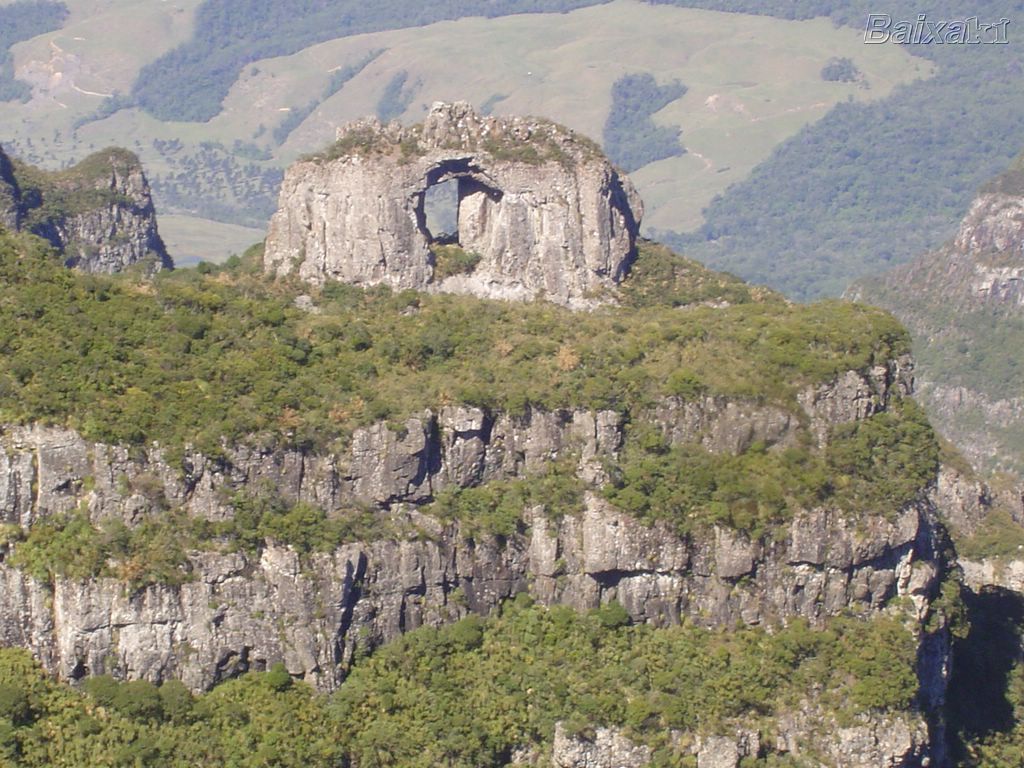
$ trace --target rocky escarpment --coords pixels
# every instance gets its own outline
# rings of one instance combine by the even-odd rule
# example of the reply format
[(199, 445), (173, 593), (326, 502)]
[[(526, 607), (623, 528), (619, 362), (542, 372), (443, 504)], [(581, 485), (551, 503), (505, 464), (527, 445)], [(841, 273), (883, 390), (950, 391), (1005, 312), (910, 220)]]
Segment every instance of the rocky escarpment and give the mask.
[[(697, 768), (738, 768), (747, 760), (769, 755), (796, 756), (802, 766), (842, 766), (846, 768), (876, 768), (883, 766), (928, 765), (928, 735), (921, 719), (898, 715), (875, 714), (861, 717), (858, 722), (841, 726), (806, 702), (798, 715), (779, 719), (773, 739), (765, 739), (759, 731), (738, 724), (729, 732), (693, 737), (687, 734), (673, 733), (672, 738), (680, 752), (688, 753), (696, 759)], [(550, 763), (557, 768), (645, 768), (650, 765), (653, 756), (650, 748), (635, 743), (617, 729), (599, 728), (582, 735), (571, 735), (560, 722), (556, 727)], [(525, 757), (514, 765), (534, 765), (533, 759)]]
[(145, 264), (151, 269), (171, 268), (173, 263), (159, 234), (149, 186), (138, 158), (126, 150), (106, 149), (93, 155), (65, 171), (51, 173), (20, 163), (13, 163), (0, 151), (0, 224), (12, 229), (23, 229), (48, 240), (63, 256), (67, 265), (86, 272), (115, 273), (135, 264)]
[[(934, 509), (923, 499), (892, 514), (851, 521), (834, 509), (807, 509), (770, 539), (754, 539), (720, 526), (682, 537), (667, 525), (641, 525), (589, 490), (579, 510), (555, 518), (541, 505), (524, 511), (524, 527), (510, 536), (480, 534), (462, 522), (443, 522), (423, 514), (419, 505), (446, 487), (464, 487), (502, 478), (523, 477), (551, 461), (571, 461), (592, 488), (600, 485), (604, 460), (622, 449), (624, 421), (616, 412), (536, 412), (518, 418), (462, 407), (413, 416), (398, 431), (383, 424), (358, 429), (344, 454), (328, 456), (281, 450), (232, 449), (218, 461), (187, 454), (180, 468), (171, 465), (157, 446), (145, 453), (87, 442), (70, 430), (36, 427), (9, 428), (0, 451), (0, 511), (6, 523), (26, 528), (81, 508), (97, 523), (113, 517), (135, 525), (172, 507), (212, 521), (233, 515), (228, 499), (239, 490), (274, 487), (282, 496), (333, 511), (358, 503), (371, 506), (390, 532), (325, 553), (303, 555), (274, 543), (257, 552), (195, 552), (189, 555), (184, 583), (133, 589), (115, 579), (57, 577), (41, 582), (5, 563), (0, 569), (0, 630), (4, 644), (28, 647), (64, 678), (108, 672), (133, 678), (179, 677), (195, 688), (283, 659), (290, 672), (328, 690), (336, 685), (354, 654), (421, 625), (448, 622), (470, 611), (486, 613), (507, 597), (527, 590), (538, 600), (586, 609), (617, 599), (635, 620), (666, 624), (688, 619), (711, 626), (766, 623), (800, 615), (815, 623), (842, 612), (877, 612), (897, 596), (906, 597), (923, 619), (943, 568), (937, 552)], [(711, 451), (732, 451), (752, 440), (783, 447), (793, 437), (775, 409), (708, 398), (690, 407), (668, 403), (648, 415), (673, 441), (702, 443)], [(847, 374), (833, 384), (806, 390), (800, 420), (820, 424), (839, 413), (864, 417), (910, 387), (906, 365), (895, 361), (868, 374)]]
[(1024, 486), (1005, 482), (996, 485), (980, 478), (967, 469), (943, 466), (931, 494), (932, 502), (956, 540), (958, 549), (957, 564), (962, 574), (964, 584), (976, 594), (994, 587), (1024, 594), (1024, 542), (1024, 510)]
[[(265, 269), (275, 275), (295, 274), (307, 281), (339, 280), (360, 285), (384, 284), (399, 288), (466, 293), (489, 298), (528, 299), (539, 297), (570, 306), (586, 306), (624, 278), (633, 257), (643, 207), (631, 183), (606, 160), (595, 144), (559, 126), (536, 119), (480, 117), (466, 104), (434, 104), (423, 124), (407, 128), (367, 120), (340, 129), (338, 143), (324, 155), (298, 163), (288, 170), (266, 242)], [(428, 188), (455, 179), (458, 185), (458, 232), (447, 239), (429, 231), (424, 206)], [(454, 267), (441, 263), (447, 253), (431, 246), (454, 244), (463, 257)]]
[(985, 187), (972, 204), (953, 240), (941, 249), (882, 276), (859, 282), (847, 293), (853, 299), (877, 304), (893, 312), (911, 331), (919, 364), (919, 396), (933, 422), (977, 467), (1024, 472), (1024, 403), (1020, 395), (1022, 384), (1019, 374), (1024, 338), (1024, 167), (1021, 162)]

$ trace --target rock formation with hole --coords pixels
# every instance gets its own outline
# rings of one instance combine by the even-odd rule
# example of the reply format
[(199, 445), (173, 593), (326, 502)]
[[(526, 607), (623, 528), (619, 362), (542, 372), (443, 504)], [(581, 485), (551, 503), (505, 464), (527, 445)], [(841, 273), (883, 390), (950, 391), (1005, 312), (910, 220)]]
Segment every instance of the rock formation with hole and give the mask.
[[(543, 298), (565, 306), (584, 307), (606, 298), (628, 271), (633, 256), (643, 207), (631, 182), (613, 167), (594, 143), (562, 127), (539, 119), (481, 117), (465, 103), (437, 103), (421, 125), (406, 127), (367, 119), (340, 129), (338, 141), (326, 152), (298, 163), (288, 170), (266, 243), (265, 271), (280, 276), (294, 274), (311, 283), (338, 280), (359, 285), (385, 284), (398, 289), (433, 290), (512, 300)], [(435, 238), (428, 229), (424, 202), (428, 189), (453, 179), (458, 183), (458, 233), (450, 238)]]

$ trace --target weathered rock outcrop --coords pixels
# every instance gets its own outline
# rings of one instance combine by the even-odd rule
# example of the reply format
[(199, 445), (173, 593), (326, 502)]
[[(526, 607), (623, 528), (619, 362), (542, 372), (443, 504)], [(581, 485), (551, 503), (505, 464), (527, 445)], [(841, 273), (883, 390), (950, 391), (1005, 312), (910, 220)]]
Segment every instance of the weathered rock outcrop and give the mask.
[(594, 729), (593, 733), (584, 736), (568, 734), (562, 723), (558, 723), (555, 730), (551, 763), (556, 768), (642, 768), (650, 763), (653, 751), (648, 747), (635, 744), (616, 729), (602, 728)]
[[(407, 128), (367, 120), (339, 129), (339, 142), (323, 156), (297, 163), (287, 172), (266, 243), (265, 270), (274, 275), (292, 274), (315, 284), (334, 279), (361, 285), (385, 284), (397, 288), (446, 291), (506, 299), (543, 298), (569, 306), (585, 306), (616, 285), (629, 270), (643, 208), (632, 184), (607, 161), (596, 145), (565, 128), (537, 119), (480, 117), (467, 104), (435, 104), (423, 124)], [(427, 188), (452, 179), (458, 179), (458, 248), (480, 260), (453, 270), (439, 268), (435, 236), (428, 231), (424, 205)]]
[[(46, 516), (77, 510), (87, 478), (90, 514), (95, 518), (120, 517), (131, 525), (147, 513), (157, 495), (165, 506), (184, 509), (192, 517), (217, 520), (232, 514), (226, 498), (239, 489), (270, 486), (287, 501), (303, 501), (331, 511), (356, 503), (383, 507), (424, 502), (448, 486), (465, 486), (536, 473), (552, 461), (568, 457), (578, 461), (580, 476), (590, 484), (603, 482), (602, 457), (615, 456), (624, 438), (623, 416), (613, 411), (532, 411), (519, 418), (464, 406), (449, 406), (436, 413), (428, 411), (408, 418), (399, 431), (381, 423), (356, 430), (344, 454), (312, 455), (292, 450), (261, 450), (243, 446), (226, 447), (225, 460), (215, 461), (196, 453), (185, 456), (183, 469), (171, 468), (160, 448), (152, 445), (143, 458), (123, 447), (89, 444), (73, 431), (34, 426), (8, 428), (0, 440), (0, 520), (27, 526)], [(802, 419), (824, 441), (829, 425), (864, 418), (887, 407), (893, 398), (909, 394), (913, 371), (908, 358), (898, 358), (864, 373), (848, 372), (831, 384), (807, 388), (798, 395), (801, 413), (789, 413), (775, 406), (715, 397), (686, 401), (670, 398), (643, 415), (674, 444), (696, 443), (715, 453), (739, 452), (754, 442), (785, 447), (794, 441), (796, 426)]]
[[(769, 755), (790, 756), (808, 768), (896, 768), (929, 764), (922, 762), (929, 754), (927, 725), (920, 716), (874, 714), (860, 717), (854, 724), (841, 726), (812, 703), (805, 701), (797, 710), (775, 720), (771, 738), (745, 725), (737, 725), (731, 732), (708, 735), (673, 733), (672, 738), (679, 753), (689, 753), (696, 758), (697, 768), (739, 768), (747, 760)], [(650, 748), (635, 743), (617, 729), (598, 728), (581, 735), (570, 735), (562, 724), (557, 724), (550, 762), (558, 768), (647, 768), (653, 756)], [(535, 759), (512, 763), (516, 765), (535, 764)]]
[(292, 673), (331, 689), (358, 648), (372, 647), (416, 626), (453, 621), (469, 611), (487, 613), (503, 599), (528, 589), (543, 604), (565, 604), (584, 610), (618, 599), (636, 620), (670, 625), (684, 616), (713, 627), (760, 623), (801, 615), (816, 623), (833, 614), (877, 611), (895, 596), (907, 596), (923, 617), (938, 577), (930, 511), (922, 507), (907, 508), (892, 522), (875, 521), (867, 530), (820, 511), (800, 516), (776, 544), (764, 545), (720, 528), (691, 540), (679, 538), (666, 527), (647, 528), (614, 511), (590, 495), (585, 512), (552, 522), (539, 511), (527, 516), (528, 533), (508, 537), (469, 537), (455, 524), (443, 526), (421, 516), (393, 514), (411, 531), (406, 537), (347, 545), (332, 553), (300, 557), (291, 549), (271, 545), (258, 556), (241, 553), (194, 553), (190, 560), (191, 580), (180, 586), (155, 585), (135, 592), (115, 579), (55, 579), (52, 585), (40, 583), (7, 566), (1, 566), (0, 630), (4, 644), (30, 648), (52, 669), (66, 679), (105, 672), (152, 679), (179, 677), (195, 688), (205, 688), (230, 675), (283, 660)]
[(154, 270), (174, 267), (158, 232), (155, 212), (148, 183), (138, 158), (132, 153), (119, 149), (107, 149), (90, 156), (77, 165), (62, 172), (47, 172), (19, 163), (13, 164), (0, 152), (0, 223), (10, 228), (21, 228), (46, 239), (63, 254), (67, 266), (94, 273), (115, 273), (140, 262)]

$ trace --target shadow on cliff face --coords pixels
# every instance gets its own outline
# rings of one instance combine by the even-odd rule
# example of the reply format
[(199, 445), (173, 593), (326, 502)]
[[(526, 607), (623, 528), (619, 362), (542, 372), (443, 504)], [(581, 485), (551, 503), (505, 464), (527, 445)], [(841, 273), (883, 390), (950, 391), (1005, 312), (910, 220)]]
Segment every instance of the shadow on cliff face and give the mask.
[(998, 588), (988, 588), (979, 593), (963, 591), (971, 627), (968, 636), (955, 642), (953, 650), (953, 667), (948, 694), (948, 722), (952, 756), (956, 764), (962, 764), (971, 743), (997, 734), (1010, 732), (1014, 726), (1014, 705), (1023, 703), (1013, 701), (1011, 686), (1014, 669), (1022, 662), (1022, 634), (1024, 630), (1024, 594)]

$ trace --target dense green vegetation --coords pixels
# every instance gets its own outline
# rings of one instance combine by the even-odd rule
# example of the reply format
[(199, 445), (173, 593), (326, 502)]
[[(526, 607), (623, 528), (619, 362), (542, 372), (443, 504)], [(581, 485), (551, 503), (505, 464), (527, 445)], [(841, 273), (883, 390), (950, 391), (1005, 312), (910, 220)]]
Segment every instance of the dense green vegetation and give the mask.
[(726, 273), (712, 271), (695, 261), (677, 255), (663, 245), (649, 241), (643, 241), (640, 246), (641, 258), (632, 265), (630, 277), (621, 290), (623, 303), (634, 308), (657, 305), (677, 307), (701, 304), (719, 306), (765, 301), (777, 301), (780, 297), (769, 290), (759, 286), (752, 286)]
[(1016, 157), (1008, 169), (983, 187), (981, 192), (1015, 195), (1024, 195), (1024, 152)]
[[(915, 350), (921, 366), (927, 371), (930, 379), (951, 386), (962, 386), (986, 395), (994, 400), (1021, 396), (1021, 384), (1024, 379), (1024, 357), (1020, 353), (1024, 348), (1024, 317), (997, 310), (959, 311), (954, 313), (943, 307), (935, 307), (933, 320), (941, 331), (920, 342)], [(889, 304), (895, 297), (891, 295), (878, 300)], [(949, 325), (938, 325), (945, 316), (949, 318)]]
[(297, 768), (337, 766), (342, 748), (335, 740), (337, 728), (327, 711), (326, 702), (305, 685), (297, 684), (280, 668), (231, 681), (200, 697), (194, 697), (179, 683), (169, 681), (158, 687), (144, 681), (119, 683), (107, 677), (92, 678), (78, 690), (57, 683), (43, 673), (25, 650), (5, 649), (0, 652), (0, 747), (4, 766), (48, 768), (90, 766), (174, 768), (200, 765), (238, 768), (274, 765)]
[(130, 529), (119, 519), (108, 520), (96, 527), (91, 523), (86, 512), (80, 511), (68, 516), (49, 518), (26, 531), (13, 527), (6, 531), (6, 543), (17, 543), (10, 563), (44, 583), (51, 583), (56, 577), (78, 579), (106, 576), (117, 578), (135, 589), (155, 583), (175, 585), (183, 583), (189, 579), (189, 567), (185, 547), (193, 542), (179, 534), (189, 529), (189, 523), (179, 516), (163, 516), (146, 521)]
[(669, 104), (685, 95), (687, 88), (681, 83), (676, 81), (659, 86), (652, 75), (645, 73), (625, 75), (615, 82), (612, 88), (612, 105), (603, 130), (604, 147), (610, 159), (626, 171), (631, 172), (652, 162), (684, 154), (685, 150), (680, 143), (678, 128), (657, 125), (651, 116)]
[(1018, 559), (1024, 557), (1024, 527), (1017, 523), (1006, 510), (996, 509), (985, 518), (974, 535), (958, 542), (957, 550), (962, 556), (972, 559)]
[[(914, 351), (920, 373), (922, 402), (931, 410), (933, 422), (966, 450), (982, 469), (1024, 472), (1024, 424), (1006, 404), (1021, 396), (1024, 373), (1024, 317), (1010, 297), (980, 299), (971, 283), (977, 279), (964, 269), (970, 264), (995, 272), (1019, 266), (1019, 255), (1013, 251), (971, 253), (967, 261), (951, 244), (893, 272), (860, 281), (853, 291), (864, 300), (893, 311), (914, 334)], [(983, 185), (983, 193), (1015, 195), (1024, 194), (1024, 158), (1018, 157), (1007, 171)], [(968, 397), (959, 397), (954, 408), (947, 397), (957, 387), (968, 391)]]
[(60, 28), (69, 14), (65, 3), (48, 0), (16, 0), (0, 6), (0, 102), (19, 100), (26, 101), (31, 97), (31, 87), (26, 83), (15, 79), (12, 55), (10, 49), (14, 44)]
[(540, 610), (515, 602), (498, 619), (483, 623), (471, 618), (442, 631), (418, 631), (381, 650), (352, 674), (333, 702), (349, 752), (360, 766), (502, 765), (513, 746), (549, 743), (557, 720), (577, 734), (602, 725), (625, 726), (633, 737), (659, 748), (661, 760), (671, 760), (669, 729), (706, 732), (736, 717), (748, 725), (794, 705), (818, 684), (833, 711), (900, 710), (910, 705), (916, 689), (913, 637), (891, 618), (862, 622), (837, 620), (826, 632), (814, 632), (798, 621), (772, 635), (758, 629), (721, 633), (686, 627), (657, 630), (647, 626), (627, 627), (625, 611), (613, 604), (582, 617), (565, 608)]
[(24, 650), (0, 650), (0, 747), (8, 764), (21, 767), (138, 766), (326, 767), (346, 764), (360, 768), (434, 766), (471, 767), (504, 764), (514, 746), (549, 746), (557, 720), (576, 733), (604, 724), (623, 726), (632, 737), (657, 748), (661, 765), (690, 765), (670, 744), (668, 729), (707, 732), (737, 719), (747, 727), (798, 704), (813, 689), (823, 705), (843, 719), (867, 711), (905, 712), (916, 694), (915, 645), (912, 634), (891, 617), (864, 621), (837, 619), (822, 631), (797, 621), (771, 634), (760, 628), (718, 633), (690, 627), (627, 626), (626, 612), (614, 603), (583, 617), (566, 608), (540, 609), (521, 599), (506, 604), (500, 616), (486, 621), (472, 616), (448, 628), (413, 631), (361, 663), (333, 697), (318, 696), (279, 666), (226, 682), (205, 695), (193, 696), (180, 683), (117, 682), (106, 676), (89, 679), (77, 690), (47, 678)]
[(854, 82), (859, 78), (861, 74), (855, 63), (849, 57), (834, 57), (828, 61), (821, 71), (821, 76), (823, 80), (830, 82)]
[(292, 304), (299, 289), (252, 274), (259, 267), (235, 258), (227, 267), (162, 274), (150, 283), (135, 277), (86, 276), (65, 271), (43, 245), (21, 236), (0, 233), (0, 352), (7, 362), (0, 372), (0, 418), (5, 422), (64, 422), (95, 441), (135, 444), (156, 440), (180, 448), (187, 440), (210, 455), (219, 455), (222, 438), (304, 446), (324, 445), (347, 436), (355, 426), (383, 419), (398, 420), (423, 409), (454, 400), (522, 415), (529, 408), (589, 407), (637, 410), (668, 392), (668, 382), (684, 360), (687, 371), (706, 392), (789, 403), (802, 383), (827, 380), (841, 371), (863, 368), (907, 349), (906, 333), (888, 314), (841, 302), (792, 307), (774, 299), (716, 309), (697, 305), (684, 312), (660, 305), (575, 314), (548, 304), (519, 305), (454, 296), (428, 296), (328, 283), (316, 296), (320, 314), (299, 310)]
[[(14, 525), (0, 530), (3, 544), (14, 545), (9, 562), (45, 584), (60, 578), (81, 579), (103, 577), (118, 579), (134, 591), (155, 584), (177, 586), (192, 580), (192, 568), (187, 551), (243, 552), (257, 556), (269, 542), (292, 547), (302, 556), (335, 550), (344, 543), (375, 540), (402, 532), (383, 514), (360, 508), (334, 511), (329, 518), (323, 509), (304, 503), (286, 503), (273, 487), (265, 486), (238, 492), (231, 500), (232, 517), (216, 522), (191, 518), (180, 511), (169, 509), (162, 495), (162, 486), (156, 478), (143, 478), (136, 488), (127, 483), (123, 493), (143, 493), (154, 508), (151, 516), (131, 528), (116, 518), (93, 524), (84, 508), (68, 515), (50, 517), (26, 530)], [(469, 522), (480, 530), (494, 528), (494, 519), (482, 516)]]
[(610, 468), (613, 481), (604, 494), (615, 505), (642, 520), (665, 520), (683, 534), (715, 522), (758, 537), (768, 534), (800, 510), (828, 504), (847, 511), (890, 515), (920, 494), (934, 478), (938, 468), (939, 445), (919, 406), (908, 400), (892, 410), (836, 429), (823, 456), (801, 446), (772, 451), (757, 443), (738, 455), (711, 453), (695, 445), (669, 446), (654, 430), (642, 425), (631, 432), (622, 460)]
[[(712, 266), (779, 289), (799, 300), (841, 293), (852, 279), (891, 267), (933, 248), (949, 236), (978, 187), (1004, 168), (1024, 143), (1024, 104), (1017, 96), (1024, 87), (1024, 67), (1019, 51), (1013, 45), (915, 45), (908, 50), (939, 65), (935, 77), (896, 90), (889, 98), (874, 103), (837, 105), (824, 119), (807, 127), (782, 145), (746, 180), (733, 186), (708, 206), (705, 227), (691, 236), (658, 233), (660, 239)], [(862, 29), (868, 13), (890, 13), (895, 19), (915, 19), (920, 7), (904, 2), (834, 4), (816, 1), (769, 5), (755, 0), (716, 2), (683, 3), (687, 5), (800, 18), (826, 14), (837, 22)], [(970, 14), (996, 21), (1021, 4), (990, 1), (972, 6)], [(958, 19), (966, 16), (961, 5), (944, 1), (928, 8), (929, 19)]]
[(550, 462), (545, 470), (520, 479), (493, 481), (481, 486), (453, 487), (440, 492), (425, 510), (443, 521), (457, 520), (462, 523), (461, 530), (463, 536), (471, 538), (481, 535), (492, 535), (505, 538), (525, 531), (524, 510), (539, 508), (546, 517), (553, 519), (582, 511), (584, 485), (578, 476), (578, 468), (570, 462)]

